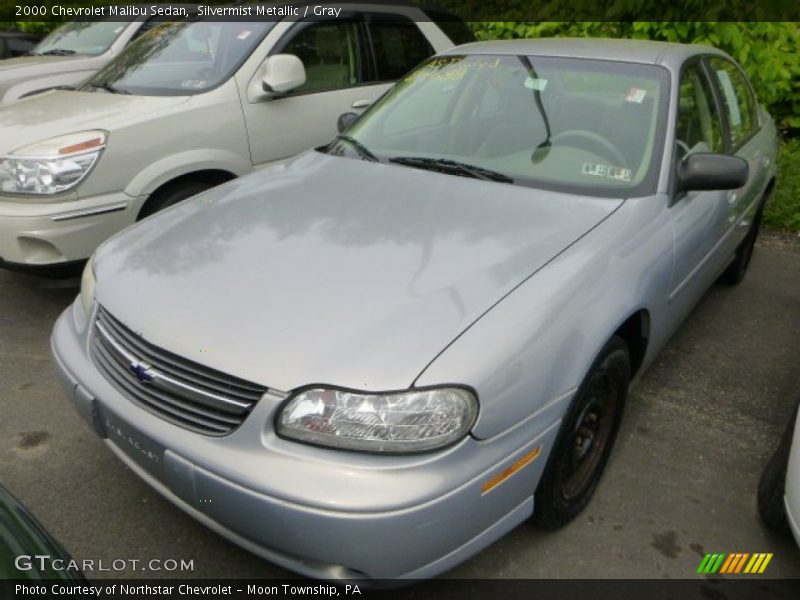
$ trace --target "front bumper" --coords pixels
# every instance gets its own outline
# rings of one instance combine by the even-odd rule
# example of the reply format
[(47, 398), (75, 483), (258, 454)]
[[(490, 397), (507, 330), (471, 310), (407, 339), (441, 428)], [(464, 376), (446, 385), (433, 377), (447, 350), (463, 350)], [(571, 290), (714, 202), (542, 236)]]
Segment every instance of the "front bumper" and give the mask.
[[(56, 367), (76, 409), (126, 464), (165, 497), (213, 530), (255, 554), (300, 574), (325, 579), (375, 578), (427, 578), (447, 570), (492, 543), (533, 514), (533, 494), (560, 424), (553, 411), (521, 424), (503, 435), (483, 442), (469, 438), (443, 451), (413, 456), (378, 456), (316, 448), (277, 438), (270, 426), (282, 398), (266, 394), (240, 428), (223, 438), (207, 437), (182, 429), (142, 409), (122, 395), (104, 379), (88, 357), (88, 334), (80, 329), (84, 320), (77, 303), (58, 318), (51, 341)], [(482, 485), (539, 445), (542, 449), (539, 458), (484, 495)]]
[(143, 198), (134, 198), (122, 193), (117, 193), (76, 200), (50, 203), (42, 202), (21, 202), (5, 197), (0, 197), (0, 264), (6, 263), (13, 269), (35, 271), (85, 260), (91, 255), (98, 245), (122, 229), (135, 222)]

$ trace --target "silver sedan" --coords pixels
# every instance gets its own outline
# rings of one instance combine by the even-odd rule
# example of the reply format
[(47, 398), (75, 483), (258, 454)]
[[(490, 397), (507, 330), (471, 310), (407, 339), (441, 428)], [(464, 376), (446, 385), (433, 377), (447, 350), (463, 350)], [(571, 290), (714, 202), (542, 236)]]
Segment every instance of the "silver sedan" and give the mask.
[(120, 459), (173, 503), (235, 543), (289, 569), (319, 578), (420, 578), (436, 575), (468, 558), (532, 516), (544, 528), (564, 526), (588, 505), (612, 450), (630, 384), (643, 372), (705, 291), (718, 279), (735, 284), (745, 276), (766, 200), (775, 183), (776, 130), (737, 63), (715, 48), (630, 41), (534, 40), (471, 44), (437, 55), (402, 80), (361, 117), (341, 116), (341, 133), (332, 143), (195, 197), (120, 233), (102, 246), (87, 266), (80, 296), (58, 321), (51, 341), (56, 364), (75, 407)]

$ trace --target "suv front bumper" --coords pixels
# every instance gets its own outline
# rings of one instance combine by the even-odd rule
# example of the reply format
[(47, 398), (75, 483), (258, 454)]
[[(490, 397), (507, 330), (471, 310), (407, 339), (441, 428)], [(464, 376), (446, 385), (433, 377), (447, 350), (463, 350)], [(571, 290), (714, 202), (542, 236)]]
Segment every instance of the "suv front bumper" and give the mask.
[(130, 197), (122, 192), (83, 199), (51, 203), (45, 202), (21, 202), (5, 197), (0, 198), (0, 264), (18, 270), (36, 271), (86, 260), (102, 242), (134, 222), (143, 199)]

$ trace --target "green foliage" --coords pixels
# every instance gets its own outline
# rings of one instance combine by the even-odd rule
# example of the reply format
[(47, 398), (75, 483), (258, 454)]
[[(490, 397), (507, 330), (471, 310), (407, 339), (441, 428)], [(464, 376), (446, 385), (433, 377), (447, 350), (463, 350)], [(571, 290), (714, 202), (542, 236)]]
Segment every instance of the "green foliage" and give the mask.
[(800, 232), (800, 137), (782, 142), (779, 148), (777, 187), (765, 210), (764, 223), (768, 227), (796, 232)]

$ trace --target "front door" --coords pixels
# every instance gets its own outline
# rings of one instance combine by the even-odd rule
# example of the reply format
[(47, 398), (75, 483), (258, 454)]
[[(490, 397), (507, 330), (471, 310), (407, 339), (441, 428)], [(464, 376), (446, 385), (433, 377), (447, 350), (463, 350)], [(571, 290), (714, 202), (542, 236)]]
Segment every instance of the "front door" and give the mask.
[[(730, 226), (728, 219), (728, 191), (692, 191), (676, 197), (670, 210), (672, 215), (675, 241), (675, 263), (669, 301), (677, 304), (678, 312), (683, 312), (679, 307), (691, 307), (712, 282), (720, 267), (721, 255), (718, 251)], [(678, 162), (690, 154), (704, 152), (722, 153), (726, 151), (726, 143), (720, 110), (702, 62), (698, 60), (684, 67), (680, 80), (675, 155)]]
[(359, 21), (354, 17), (328, 21), (299, 23), (293, 26), (269, 54), (293, 54), (301, 59), (305, 67), (307, 79), (305, 84), (285, 96), (274, 99), (244, 104), (244, 112), (250, 141), (252, 162), (257, 166), (294, 155), (305, 150), (332, 140), (336, 134), (336, 123), (340, 114), (347, 112), (361, 112), (373, 102), (378, 86), (368, 84), (365, 45)]

